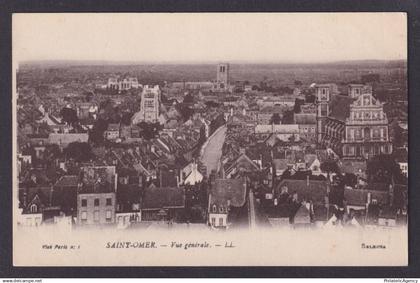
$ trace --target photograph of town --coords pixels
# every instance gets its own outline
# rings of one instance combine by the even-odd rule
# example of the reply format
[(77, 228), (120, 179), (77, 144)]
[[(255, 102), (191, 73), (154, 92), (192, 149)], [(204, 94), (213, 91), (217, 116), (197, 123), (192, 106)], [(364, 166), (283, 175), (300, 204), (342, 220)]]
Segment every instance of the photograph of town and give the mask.
[[(59, 229), (69, 235), (82, 231), (141, 235), (149, 231), (159, 231), (169, 236), (181, 231), (196, 235), (207, 233), (221, 236), (237, 232), (268, 231), (280, 238), (283, 232), (316, 235), (321, 231), (338, 231), (343, 236), (349, 231), (379, 231), (384, 234), (407, 229), (408, 179), (408, 107), (405, 15), (396, 13), (343, 14), (199, 15), (139, 14), (121, 15), (18, 15), (14, 17), (15, 107), (15, 136), (14, 237), (31, 238), (39, 231)], [(391, 249), (382, 241), (359, 243), (358, 249)], [(55, 248), (55, 243), (45, 242), (37, 249), (43, 253)], [(162, 249), (172, 244), (168, 243), (137, 243)], [(103, 248), (117, 248), (125, 243), (112, 241)]]

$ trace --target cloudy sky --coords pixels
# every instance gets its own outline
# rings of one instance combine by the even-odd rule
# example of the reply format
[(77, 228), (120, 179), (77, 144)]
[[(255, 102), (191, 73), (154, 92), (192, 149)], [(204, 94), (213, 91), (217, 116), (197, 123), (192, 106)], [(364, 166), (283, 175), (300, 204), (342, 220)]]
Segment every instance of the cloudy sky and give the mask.
[(149, 62), (212, 62), (216, 61), (277, 62), (325, 62), (345, 60), (380, 59), (407, 59), (406, 17), (404, 13), (277, 13), (263, 14), (259, 13), (178, 14), (162, 13), (164, 14), (13, 14), (13, 59), (19, 61), (36, 60), (99, 60)]

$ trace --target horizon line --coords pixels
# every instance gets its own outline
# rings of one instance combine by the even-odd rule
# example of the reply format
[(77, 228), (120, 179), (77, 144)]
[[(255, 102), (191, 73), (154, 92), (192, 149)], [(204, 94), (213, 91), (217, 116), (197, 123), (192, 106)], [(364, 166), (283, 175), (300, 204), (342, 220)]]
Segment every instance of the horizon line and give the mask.
[(357, 59), (325, 61), (300, 61), (290, 60), (292, 61), (282, 60), (271, 61), (263, 60), (211, 60), (207, 61), (193, 60), (152, 60), (148, 61), (140, 60), (112, 60), (68, 59), (48, 59), (44, 60), (40, 59), (41, 60), (23, 60), (18, 63), (18, 65), (25, 64), (54, 64), (52, 63), (61, 64), (78, 64), (82, 63), (86, 64), (105, 65), (112, 65), (116, 64), (127, 65), (147, 65), (151, 64), (158, 65), (166, 65), (183, 64), (187, 65), (194, 64), (206, 64), (210, 65), (222, 63), (237, 64), (293, 64), (297, 65), (314, 64), (335, 64), (346, 63), (369, 62), (375, 63), (388, 62), (407, 62), (407, 59)]

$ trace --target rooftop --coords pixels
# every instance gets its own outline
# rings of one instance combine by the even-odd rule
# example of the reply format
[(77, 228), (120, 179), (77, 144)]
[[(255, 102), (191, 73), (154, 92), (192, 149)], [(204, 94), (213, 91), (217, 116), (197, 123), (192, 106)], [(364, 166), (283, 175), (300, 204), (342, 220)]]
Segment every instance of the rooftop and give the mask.
[(144, 197), (142, 201), (142, 209), (147, 209), (151, 210), (155, 209), (174, 208), (183, 208), (185, 205), (185, 194), (183, 188), (173, 187), (166, 187), (158, 188), (153, 186), (145, 189)]
[(237, 207), (241, 207), (245, 204), (246, 198), (246, 181), (243, 179), (216, 179), (214, 184), (211, 189), (211, 201), (210, 205), (216, 204), (218, 205), (227, 207), (229, 202), (231, 206)]
[(348, 118), (350, 114), (350, 106), (354, 101), (354, 99), (350, 97), (342, 95), (333, 95), (330, 104), (331, 111), (330, 116), (331, 117), (335, 119), (340, 121), (345, 122), (346, 118)]

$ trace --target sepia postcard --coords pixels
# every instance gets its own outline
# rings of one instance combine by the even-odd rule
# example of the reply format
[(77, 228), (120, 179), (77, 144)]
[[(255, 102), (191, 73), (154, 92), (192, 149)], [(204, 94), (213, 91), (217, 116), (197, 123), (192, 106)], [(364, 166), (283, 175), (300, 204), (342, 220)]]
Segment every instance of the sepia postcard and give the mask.
[(407, 18), (406, 13), (381, 13), (15, 13), (12, 18), (13, 96), (13, 266), (408, 266), (408, 111), (407, 66)]

